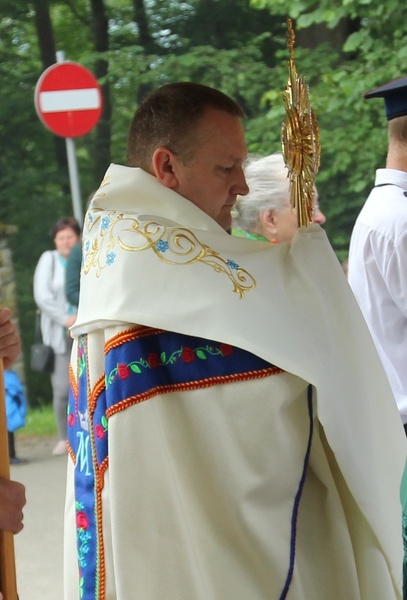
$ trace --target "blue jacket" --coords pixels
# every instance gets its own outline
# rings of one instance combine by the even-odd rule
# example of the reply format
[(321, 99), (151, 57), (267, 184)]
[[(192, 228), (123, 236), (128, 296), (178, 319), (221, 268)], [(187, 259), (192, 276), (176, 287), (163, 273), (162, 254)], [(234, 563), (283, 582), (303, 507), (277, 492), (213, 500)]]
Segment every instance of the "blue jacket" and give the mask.
[(12, 432), (24, 426), (26, 422), (27, 402), (22, 384), (16, 372), (12, 370), (4, 370), (4, 376), (6, 403), (7, 427), (8, 431)]

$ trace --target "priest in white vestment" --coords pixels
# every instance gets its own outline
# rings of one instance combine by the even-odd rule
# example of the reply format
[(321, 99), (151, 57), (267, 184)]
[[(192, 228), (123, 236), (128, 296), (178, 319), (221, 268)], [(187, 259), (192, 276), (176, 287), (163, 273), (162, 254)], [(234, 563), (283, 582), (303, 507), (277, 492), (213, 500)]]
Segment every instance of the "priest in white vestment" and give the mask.
[[(177, 152), (164, 145), (154, 151), (150, 172), (145, 168), (111, 165), (89, 208), (84, 225), (83, 262), (78, 319), (73, 329), (74, 343), (71, 368), (72, 392), (69, 407), (69, 459), (66, 511), (65, 560), (65, 600), (275, 600), (401, 600), (403, 558), (399, 490), (406, 454), (406, 441), (388, 383), (368, 331), (339, 264), (322, 229), (317, 224), (298, 230), (292, 242), (276, 245), (229, 236), (225, 230), (236, 193), (246, 193), (240, 172), (244, 157), (244, 144), (238, 117), (211, 106), (199, 119), (198, 151), (181, 165)], [(206, 188), (221, 186), (230, 177), (227, 199), (204, 210)], [(215, 165), (195, 190), (192, 175), (213, 160)]]

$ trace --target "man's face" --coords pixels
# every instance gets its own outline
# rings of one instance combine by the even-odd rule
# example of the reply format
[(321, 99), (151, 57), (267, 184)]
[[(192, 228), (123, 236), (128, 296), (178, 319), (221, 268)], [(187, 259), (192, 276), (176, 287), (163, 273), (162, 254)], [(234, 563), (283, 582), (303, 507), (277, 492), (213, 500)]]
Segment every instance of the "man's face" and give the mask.
[(240, 122), (239, 118), (222, 111), (209, 109), (205, 114), (198, 126), (198, 140), (192, 159), (185, 164), (177, 159), (174, 165), (174, 170), (178, 183), (174, 190), (200, 208), (210, 216), (221, 226), (225, 229), (231, 228), (231, 213), (238, 194), (245, 195), (249, 192), (243, 172), (242, 165), (246, 157), (247, 151), (243, 128)]

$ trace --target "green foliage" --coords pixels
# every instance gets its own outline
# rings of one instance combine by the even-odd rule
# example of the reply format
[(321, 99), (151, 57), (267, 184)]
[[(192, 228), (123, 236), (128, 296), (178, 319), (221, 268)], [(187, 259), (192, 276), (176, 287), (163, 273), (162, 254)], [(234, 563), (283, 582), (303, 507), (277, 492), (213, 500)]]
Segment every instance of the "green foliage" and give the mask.
[(26, 424), (22, 429), (17, 431), (17, 436), (22, 438), (27, 437), (48, 436), (52, 436), (56, 435), (57, 431), (55, 418), (52, 406), (48, 405), (40, 406), (36, 408), (31, 408), (27, 413)]
[(320, 44), (311, 50), (303, 52), (301, 48), (296, 47), (296, 63), (298, 72), (304, 76), (310, 85), (312, 103), (316, 112), (321, 132), (322, 157), (320, 170), (317, 181), (321, 205), (328, 218), (325, 227), (332, 243), (341, 259), (346, 255), (353, 223), (374, 181), (374, 172), (377, 167), (384, 166), (387, 147), (386, 123), (381, 99), (367, 102), (363, 98), (363, 93), (387, 81), (405, 74), (399, 67), (404, 64), (407, 51), (407, 31), (405, 26), (407, 15), (407, 5), (394, 0), (384, 3), (377, 0), (287, 0), (251, 0), (251, 5), (263, 10), (268, 9), (271, 14), (289, 16), (294, 20), (298, 37), (308, 28), (320, 35), (324, 27), (331, 29), (348, 24), (348, 34), (343, 36), (343, 43), (335, 49), (333, 43), (327, 46)]

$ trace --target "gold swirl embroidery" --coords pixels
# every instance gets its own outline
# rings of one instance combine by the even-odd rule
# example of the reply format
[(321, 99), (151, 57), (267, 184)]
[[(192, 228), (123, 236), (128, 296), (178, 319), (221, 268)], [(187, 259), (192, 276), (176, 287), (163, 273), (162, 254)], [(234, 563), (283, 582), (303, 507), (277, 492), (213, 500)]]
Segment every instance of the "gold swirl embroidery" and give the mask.
[(85, 228), (88, 232), (95, 231), (93, 238), (86, 241), (84, 247), (84, 262), (83, 271), (86, 275), (92, 268), (96, 268), (96, 276), (99, 277), (104, 269), (113, 264), (116, 258), (117, 246), (127, 252), (137, 252), (152, 249), (157, 257), (165, 263), (173, 265), (185, 265), (200, 262), (213, 268), (216, 272), (226, 274), (233, 286), (233, 292), (239, 294), (240, 299), (244, 297), (245, 293), (256, 287), (256, 283), (253, 277), (232, 259), (224, 259), (219, 253), (200, 241), (193, 232), (188, 229), (180, 227), (167, 227), (152, 221), (142, 223), (131, 213), (121, 214), (114, 211), (107, 212), (100, 209), (91, 208), (87, 214)]

